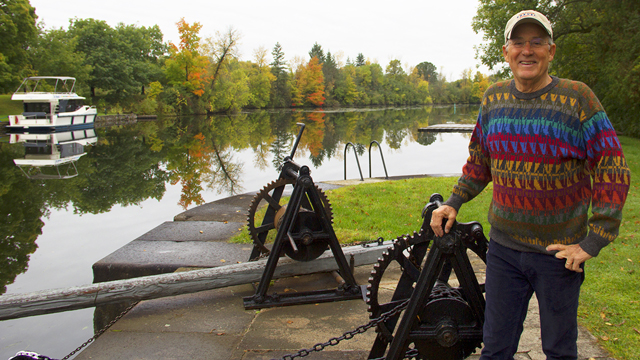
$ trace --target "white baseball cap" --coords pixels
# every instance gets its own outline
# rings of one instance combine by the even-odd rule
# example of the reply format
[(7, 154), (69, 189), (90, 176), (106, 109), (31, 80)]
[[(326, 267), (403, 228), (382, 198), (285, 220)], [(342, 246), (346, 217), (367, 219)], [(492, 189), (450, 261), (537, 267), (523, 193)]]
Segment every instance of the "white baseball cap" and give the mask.
[(551, 24), (546, 16), (534, 10), (525, 10), (518, 13), (511, 18), (507, 23), (504, 34), (505, 38), (505, 43), (510, 39), (512, 31), (516, 26), (522, 23), (536, 23), (542, 26), (553, 40), (553, 32)]

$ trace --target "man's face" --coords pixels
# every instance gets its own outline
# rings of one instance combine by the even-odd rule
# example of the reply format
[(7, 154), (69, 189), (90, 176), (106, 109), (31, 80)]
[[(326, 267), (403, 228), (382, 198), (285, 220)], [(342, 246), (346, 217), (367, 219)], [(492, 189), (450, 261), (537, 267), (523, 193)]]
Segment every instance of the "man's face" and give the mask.
[[(556, 48), (556, 44), (550, 45), (546, 44), (539, 47), (532, 46), (531, 40), (537, 41), (541, 39), (545, 43), (548, 41), (548, 35), (544, 29), (539, 25), (532, 23), (526, 23), (518, 25), (512, 32), (511, 38), (508, 45), (503, 46), (503, 55), (505, 59), (509, 64), (514, 76), (518, 89), (522, 91), (522, 89), (533, 91), (537, 90), (547, 84), (549, 63), (553, 60)], [(519, 42), (524, 42), (524, 46), (518, 49), (513, 43), (514, 41)]]

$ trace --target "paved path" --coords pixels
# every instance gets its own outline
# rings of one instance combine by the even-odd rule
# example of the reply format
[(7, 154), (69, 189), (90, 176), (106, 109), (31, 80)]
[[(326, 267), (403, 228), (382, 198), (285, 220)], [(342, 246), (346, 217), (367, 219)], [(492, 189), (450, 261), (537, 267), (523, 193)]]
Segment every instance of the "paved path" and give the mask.
[[(368, 322), (367, 306), (363, 300), (357, 300), (256, 310), (244, 310), (242, 297), (254, 295), (253, 285), (248, 284), (141, 302), (99, 338), (78, 355), (75, 359), (233, 359), (246, 360), (279, 358), (327, 341)], [(103, 269), (101, 273), (103, 277), (133, 275), (138, 271), (145, 274), (180, 266), (220, 266), (227, 262), (247, 261), (251, 246), (228, 243), (224, 241), (244, 223), (252, 195), (240, 195), (208, 204), (176, 216), (175, 221), (160, 226), (99, 262), (99, 266), (117, 265), (120, 269), (111, 273)], [(372, 330), (319, 352), (312, 353), (305, 359), (366, 359), (376, 333)], [(540, 347), (537, 301), (531, 302), (516, 360), (545, 360)], [(268, 289), (279, 293), (334, 288), (336, 284), (333, 275), (323, 273), (278, 280)], [(580, 328), (579, 359), (612, 359), (597, 344), (595, 338)], [(121, 307), (96, 308), (96, 327), (100, 329), (109, 313), (120, 313)], [(397, 269), (387, 269), (384, 279), (384, 290), (392, 291), (401, 272)], [(372, 266), (360, 266), (355, 269), (356, 281), (366, 285)], [(474, 261), (474, 269), (479, 277), (483, 276), (484, 270), (482, 262)], [(186, 260), (176, 260), (185, 254)], [(469, 359), (477, 359), (478, 355), (472, 355)], [(325, 190), (330, 186), (320, 183)]]

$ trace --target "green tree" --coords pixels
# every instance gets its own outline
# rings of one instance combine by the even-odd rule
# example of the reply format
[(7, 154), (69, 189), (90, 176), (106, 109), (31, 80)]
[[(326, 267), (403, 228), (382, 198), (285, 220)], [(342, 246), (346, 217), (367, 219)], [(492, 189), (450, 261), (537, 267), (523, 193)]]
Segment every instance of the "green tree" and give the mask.
[(238, 59), (238, 48), (237, 46), (241, 36), (239, 32), (231, 27), (224, 33), (217, 32), (216, 39), (208, 38), (206, 42), (205, 51), (209, 57), (209, 61), (211, 65), (209, 78), (211, 79), (210, 87), (213, 91), (216, 82), (221, 73), (225, 71), (225, 66), (230, 62)]
[(251, 70), (234, 59), (230, 63), (225, 65), (225, 69), (217, 75), (218, 79), (215, 83), (215, 87), (209, 97), (208, 101), (207, 110), (209, 113), (232, 112), (237, 112), (252, 102), (252, 97), (250, 79), (246, 72)]
[(361, 53), (359, 53), (356, 59), (356, 61), (355, 65), (359, 67), (366, 65), (366, 61), (363, 54)]
[(158, 25), (147, 27), (140, 27), (133, 25), (129, 25), (119, 24), (115, 29), (119, 36), (123, 47), (121, 49), (128, 64), (131, 69), (131, 76), (126, 84), (121, 84), (121, 90), (128, 94), (145, 93), (145, 87), (152, 82), (157, 81), (162, 79), (163, 75), (160, 59), (167, 51), (167, 47), (163, 42), (163, 35)]
[(144, 93), (143, 87), (155, 80), (159, 80), (161, 74), (158, 57), (164, 53), (165, 47), (162, 42), (162, 34), (158, 26), (147, 28), (120, 24), (115, 29), (109, 26), (105, 21), (92, 19), (76, 19), (71, 19), (68, 34), (74, 43), (76, 52), (84, 53), (84, 64), (91, 67), (88, 83), (92, 97), (96, 95), (96, 88), (105, 92), (114, 100), (121, 100), (128, 96)]
[(396, 60), (391, 60), (386, 68), (386, 74), (390, 76), (401, 76), (406, 75), (405, 71), (404, 71), (400, 62), (400, 60), (394, 59)]
[(355, 67), (352, 64), (343, 68), (342, 75), (336, 87), (335, 91), (335, 95), (338, 100), (341, 104), (346, 105), (353, 105), (358, 100), (359, 94), (354, 78), (356, 75)]
[(246, 73), (248, 73), (249, 80), (250, 97), (248, 106), (254, 108), (262, 108), (267, 107), (270, 101), (271, 83), (275, 80), (275, 76), (271, 73), (270, 69), (266, 64), (265, 54), (266, 50), (260, 50), (255, 53), (256, 59), (255, 63), (247, 62), (243, 63)]
[[(34, 57), (41, 60), (34, 62), (34, 68), (38, 74), (43, 76), (56, 74), (72, 76), (77, 79), (77, 86), (80, 87), (87, 84), (89, 80), (92, 66), (86, 62), (86, 55), (82, 52), (76, 51), (77, 43), (77, 39), (71, 36), (64, 29), (53, 29), (44, 32), (39, 38), (37, 44), (33, 50)], [(82, 89), (75, 89), (77, 91)]]
[(37, 16), (34, 9), (28, 0), (2, 0), (0, 3), (0, 93), (10, 92), (15, 90), (23, 79), (33, 74), (30, 63), (32, 59), (30, 49), (36, 44), (39, 31), (36, 25)]
[(316, 42), (309, 53), (310, 58), (313, 59), (315, 56), (318, 60), (318, 63), (322, 65), (324, 63), (325, 59), (324, 53), (322, 47)]
[(435, 65), (429, 62), (420, 62), (416, 67), (419, 76), (421, 76), (425, 80), (429, 82), (433, 81), (431, 80), (436, 80), (437, 76), (437, 69)]
[(275, 79), (272, 83), (271, 88), (271, 106), (279, 108), (283, 107), (287, 107), (291, 105), (291, 89), (289, 77), (289, 74), (286, 67), (285, 55), (279, 42), (275, 44), (272, 53), (273, 61), (271, 64), (271, 73), (274, 75)]
[(334, 56), (328, 51), (325, 57), (325, 61), (322, 65), (322, 70), (324, 77), (325, 91), (325, 95), (327, 104), (335, 102), (334, 97), (334, 90), (336, 87), (336, 82), (339, 76), (340, 71), (337, 66)]

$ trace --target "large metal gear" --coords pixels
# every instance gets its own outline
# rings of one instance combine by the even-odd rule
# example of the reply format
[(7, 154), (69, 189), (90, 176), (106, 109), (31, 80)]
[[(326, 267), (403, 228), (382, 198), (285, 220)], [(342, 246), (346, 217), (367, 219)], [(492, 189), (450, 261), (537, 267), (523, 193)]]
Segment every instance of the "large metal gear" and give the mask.
[[(415, 232), (410, 236), (403, 236), (396, 239), (388, 250), (384, 252), (375, 264), (368, 280), (366, 300), (371, 319), (377, 318), (399, 305), (411, 297), (414, 285), (421, 273), (421, 264), (430, 242), (424, 240)], [(397, 318), (387, 323), (382, 323), (376, 330), (390, 342), (392, 338)], [(398, 268), (402, 271), (400, 279), (394, 277), (388, 278), (383, 278), (385, 271), (390, 268)], [(393, 287), (395, 291), (385, 291)]]
[[(249, 234), (253, 241), (254, 247), (259, 250), (263, 257), (270, 253), (270, 248), (268, 244), (273, 242), (277, 230), (269, 234), (271, 230), (277, 229), (278, 222), (286, 209), (286, 204), (282, 203), (282, 194), (286, 185), (295, 185), (295, 180), (284, 178), (280, 178), (268, 184), (255, 195), (250, 205), (247, 218)], [(286, 255), (295, 260), (302, 261), (310, 261), (320, 256), (328, 247), (328, 243), (321, 241), (309, 241), (305, 242), (296, 242), (297, 252), (290, 246), (285, 246), (284, 251)], [(299, 216), (308, 226), (313, 227), (315, 215), (308, 202), (300, 210)], [(333, 220), (333, 215), (332, 208), (326, 195), (317, 185), (314, 185), (324, 205), (324, 209), (330, 220)], [(272, 214), (264, 218), (261, 225), (256, 226), (256, 213), (264, 206), (266, 206), (267, 215)]]
[[(416, 358), (425, 360), (462, 359), (469, 357), (482, 342), (459, 339), (457, 329), (475, 324), (473, 312), (459, 288), (450, 287), (447, 281), (451, 273), (451, 267), (445, 264), (424, 308), (419, 311), (419, 326), (415, 330), (425, 335), (419, 340), (414, 342), (413, 347), (420, 355)], [(398, 306), (410, 298), (424, 265), (423, 261), (430, 243), (423, 235), (415, 233), (410, 236), (406, 235), (396, 239), (391, 247), (381, 255), (372, 271), (367, 288), (367, 301), (370, 318), (375, 319)], [(381, 340), (378, 344), (391, 343), (400, 314), (380, 324), (375, 328)], [(400, 279), (390, 276), (384, 277), (385, 271), (400, 268), (401, 272)]]

